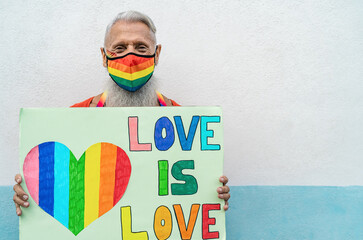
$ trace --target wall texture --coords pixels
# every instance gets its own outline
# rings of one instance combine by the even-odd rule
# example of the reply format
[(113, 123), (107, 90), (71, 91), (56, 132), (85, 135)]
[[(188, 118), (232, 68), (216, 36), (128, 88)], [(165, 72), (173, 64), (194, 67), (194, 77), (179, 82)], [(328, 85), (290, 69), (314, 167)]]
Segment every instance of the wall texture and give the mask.
[[(363, 228), (352, 229), (362, 222), (362, 210), (363, 156), (363, 80), (363, 1), (351, 1), (266, 1), (216, 1), (161, 1), (133, 1), (91, 0), (83, 3), (68, 0), (50, 1), (0, 1), (0, 79), (1, 83), (0, 148), (0, 182), (6, 194), (0, 194), (1, 215), (0, 239), (13, 239), (17, 230), (16, 219), (12, 214), (11, 222), (5, 224), (6, 214), (11, 214), (11, 187), (14, 176), (18, 171), (18, 115), (20, 107), (64, 107), (101, 93), (108, 74), (102, 66), (100, 50), (106, 25), (118, 12), (132, 9), (144, 12), (153, 19), (158, 29), (157, 37), (162, 46), (161, 58), (154, 75), (160, 81), (160, 91), (183, 105), (221, 105), (224, 111), (225, 133), (225, 173), (230, 179), (232, 190), (231, 208), (227, 216), (229, 239), (362, 239)], [(328, 226), (320, 224), (325, 219), (336, 219)], [(261, 221), (265, 213), (269, 213), (267, 221)]]

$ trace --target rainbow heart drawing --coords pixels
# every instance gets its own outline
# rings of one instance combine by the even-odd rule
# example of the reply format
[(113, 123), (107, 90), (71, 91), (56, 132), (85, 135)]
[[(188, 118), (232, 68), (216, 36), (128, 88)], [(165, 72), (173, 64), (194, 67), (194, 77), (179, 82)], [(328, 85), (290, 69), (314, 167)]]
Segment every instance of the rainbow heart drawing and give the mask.
[(70, 150), (64, 144), (57, 142), (44, 142), (32, 148), (25, 158), (23, 166), (23, 172), (26, 185), (31, 196), (38, 206), (70, 230), (75, 236), (79, 233), (91, 223), (113, 208), (122, 197), (127, 187), (131, 173), (131, 164), (129, 158), (123, 149), (113, 144), (104, 142), (97, 143), (91, 146), (86, 150), (78, 161)]

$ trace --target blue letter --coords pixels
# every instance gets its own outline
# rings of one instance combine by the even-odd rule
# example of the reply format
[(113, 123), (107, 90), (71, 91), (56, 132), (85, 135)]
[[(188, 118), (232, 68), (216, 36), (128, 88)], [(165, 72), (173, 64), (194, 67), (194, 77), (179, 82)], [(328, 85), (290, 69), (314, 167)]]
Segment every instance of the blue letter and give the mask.
[[(161, 151), (165, 151), (169, 149), (173, 144), (175, 139), (174, 128), (172, 122), (167, 117), (163, 117), (159, 119), (158, 120), (155, 125), (155, 131), (154, 135), (155, 145), (157, 149)], [(166, 135), (163, 139), (162, 132), (165, 127)]]
[(201, 116), (201, 123), (200, 127), (201, 133), (201, 150), (220, 150), (220, 145), (218, 144), (208, 144), (208, 138), (211, 137), (211, 138), (214, 137), (214, 133), (213, 130), (208, 130), (207, 125), (210, 122), (214, 122), (219, 123), (220, 121), (220, 116)]
[(185, 132), (181, 117), (179, 116), (174, 116), (174, 118), (179, 139), (182, 150), (186, 151), (190, 151), (191, 149), (195, 134), (198, 122), (199, 122), (199, 116), (193, 116), (189, 129), (187, 138), (185, 135)]

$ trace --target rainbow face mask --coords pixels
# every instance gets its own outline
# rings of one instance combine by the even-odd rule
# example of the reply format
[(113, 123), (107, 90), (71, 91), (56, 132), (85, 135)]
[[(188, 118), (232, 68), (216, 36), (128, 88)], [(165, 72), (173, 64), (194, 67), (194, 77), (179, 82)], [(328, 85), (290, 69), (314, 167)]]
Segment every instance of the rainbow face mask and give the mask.
[(129, 53), (124, 56), (116, 57), (112, 57), (116, 55), (115, 54), (107, 50), (107, 53), (105, 52), (107, 60), (107, 68), (110, 76), (118, 86), (128, 91), (132, 92), (136, 91), (146, 84), (151, 77), (154, 71), (155, 63), (155, 53), (152, 55), (141, 55), (134, 53)]

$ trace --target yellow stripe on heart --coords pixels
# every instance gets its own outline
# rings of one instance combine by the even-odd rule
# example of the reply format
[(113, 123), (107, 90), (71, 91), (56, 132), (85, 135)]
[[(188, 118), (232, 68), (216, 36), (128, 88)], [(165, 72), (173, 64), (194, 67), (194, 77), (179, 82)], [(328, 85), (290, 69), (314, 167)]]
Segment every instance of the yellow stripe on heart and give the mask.
[(101, 145), (101, 143), (96, 143), (93, 147), (86, 150), (85, 159), (85, 199), (84, 222), (84, 227), (86, 227), (95, 220), (99, 217), (99, 194), (100, 172)]

